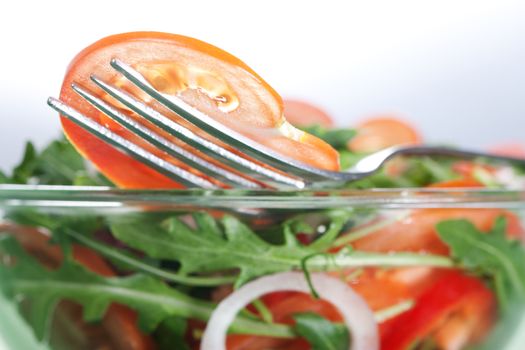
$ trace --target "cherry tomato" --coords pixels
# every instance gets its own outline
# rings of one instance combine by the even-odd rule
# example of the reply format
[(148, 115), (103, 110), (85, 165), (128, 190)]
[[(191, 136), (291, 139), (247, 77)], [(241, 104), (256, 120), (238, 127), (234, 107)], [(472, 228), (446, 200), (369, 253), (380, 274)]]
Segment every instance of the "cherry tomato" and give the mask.
[(500, 155), (518, 157), (525, 158), (525, 144), (518, 142), (508, 142), (510, 143), (505, 143), (493, 146), (488, 149), (492, 153)]
[[(151, 146), (111, 120), (77, 95), (70, 87), (73, 82), (86, 88), (138, 121), (145, 122), (125, 106), (116, 103), (89, 80), (92, 74), (129, 92), (163, 113), (203, 136), (209, 137), (141, 92), (124, 78), (111, 69), (109, 63), (112, 58), (119, 58), (139, 71), (152, 85), (165, 94), (176, 95), (189, 104), (234, 130), (284, 155), (323, 169), (339, 170), (339, 160), (337, 151), (320, 139), (294, 128), (283, 116), (283, 103), (279, 95), (261, 78), (239, 59), (213, 46), (195, 39), (172, 34), (149, 32), (138, 32), (109, 36), (84, 49), (71, 63), (64, 80), (60, 96), (61, 100), (125, 138), (133, 141), (172, 163), (185, 167), (177, 161), (155, 150)], [(178, 188), (180, 185), (113, 148), (66, 119), (62, 118), (64, 132), (79, 152), (92, 161), (98, 169), (119, 186), (127, 188)], [(184, 144), (159, 130), (161, 135), (186, 148)]]
[(303, 126), (320, 125), (329, 128), (334, 126), (334, 123), (332, 119), (325, 111), (314, 105), (303, 101), (291, 99), (284, 99), (284, 113), (288, 122), (295, 126)]
[(406, 144), (416, 144), (421, 143), (421, 137), (414, 127), (408, 123), (400, 119), (393, 117), (380, 117), (368, 119), (356, 125), (358, 133), (355, 137), (350, 140), (348, 145), (349, 149), (355, 152), (361, 152), (366, 153), (375, 151), (392, 146)]

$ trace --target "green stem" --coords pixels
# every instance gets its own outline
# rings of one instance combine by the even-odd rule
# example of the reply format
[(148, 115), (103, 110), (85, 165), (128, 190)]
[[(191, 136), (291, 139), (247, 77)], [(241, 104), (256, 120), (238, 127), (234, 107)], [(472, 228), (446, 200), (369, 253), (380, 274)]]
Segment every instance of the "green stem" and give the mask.
[(399, 303), (378, 311), (374, 313), (375, 320), (379, 323), (384, 322), (392, 318), (397, 316), (402, 313), (409, 310), (414, 306), (415, 302), (412, 300), (406, 300)]
[(164, 270), (140, 261), (133, 257), (123, 253), (113, 247), (109, 247), (72, 230), (67, 229), (62, 232), (64, 232), (79, 242), (106, 257), (124, 264), (137, 270), (166, 280), (166, 281), (195, 286), (215, 286), (234, 283), (238, 276), (220, 276), (206, 277), (186, 276)]
[(363, 252), (355, 251), (354, 252), (334, 255), (318, 255), (313, 257), (308, 260), (308, 268), (320, 271), (326, 271), (339, 270), (346, 267), (370, 267), (374, 266), (385, 267), (401, 267), (416, 266), (439, 267), (451, 268), (455, 266), (453, 260), (447, 257), (443, 256), (427, 254), (427, 255), (415, 253), (403, 253), (405, 252), (387, 254)]
[(331, 221), (326, 232), (319, 238), (309, 245), (311, 249), (319, 251), (323, 251), (330, 247), (335, 238), (339, 235), (342, 230), (344, 226), (351, 216), (352, 211), (344, 210), (333, 210), (328, 213), (329, 218), (330, 216)]
[(263, 302), (261, 299), (257, 299), (252, 302), (253, 307), (255, 308), (260, 315), (261, 318), (264, 322), (269, 323), (273, 323), (273, 316), (271, 312)]

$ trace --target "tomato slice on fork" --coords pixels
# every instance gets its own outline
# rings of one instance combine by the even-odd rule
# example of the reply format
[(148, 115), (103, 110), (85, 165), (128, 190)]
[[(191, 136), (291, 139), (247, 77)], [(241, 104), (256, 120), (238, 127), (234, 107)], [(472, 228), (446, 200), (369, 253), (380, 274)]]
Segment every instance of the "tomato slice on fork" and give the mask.
[[(136, 32), (111, 36), (103, 39), (84, 49), (72, 62), (65, 77), (60, 96), (62, 101), (89, 117), (108, 127), (114, 132), (140, 145), (167, 160), (183, 167), (177, 160), (171, 159), (113, 121), (77, 95), (70, 87), (73, 82), (84, 87), (138, 121), (144, 122), (130, 110), (114, 101), (92, 83), (89, 76), (93, 75), (128, 92), (173, 119), (203, 136), (201, 131), (161, 105), (134, 86), (110, 67), (110, 60), (117, 58), (136, 69), (160, 92), (177, 96), (192, 106), (230, 128), (279, 153), (322, 169), (339, 170), (339, 160), (337, 151), (320, 139), (296, 129), (284, 119), (282, 99), (269, 85), (243, 62), (225, 51), (198, 40), (178, 35), (153, 32)], [(67, 119), (61, 118), (64, 132), (79, 152), (92, 161), (98, 169), (119, 186), (127, 188), (178, 188), (180, 185), (108, 145)], [(184, 148), (188, 146), (168, 135), (171, 140)]]

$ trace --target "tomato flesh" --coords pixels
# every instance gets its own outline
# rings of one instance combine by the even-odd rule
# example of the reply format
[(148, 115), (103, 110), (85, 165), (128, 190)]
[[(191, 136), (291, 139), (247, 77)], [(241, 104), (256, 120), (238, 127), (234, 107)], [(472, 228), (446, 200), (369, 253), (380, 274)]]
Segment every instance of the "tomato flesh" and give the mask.
[[(261, 78), (240, 60), (218, 48), (195, 39), (171, 34), (151, 32), (139, 32), (116, 35), (103, 39), (83, 50), (72, 62), (64, 80), (60, 96), (61, 100), (125, 138), (136, 143), (168, 161), (185, 168), (184, 164), (158, 151), (107, 117), (73, 92), (70, 86), (74, 83), (88, 89), (94, 94), (111, 103), (122, 112), (140, 122), (145, 123), (140, 117), (102, 92), (89, 80), (92, 74), (105, 81), (115, 85), (142, 100), (162, 113), (204, 137), (211, 138), (140, 91), (111, 68), (109, 62), (116, 57), (141, 72), (148, 82), (165, 94), (174, 95), (233, 130), (242, 134), (281, 154), (322, 169), (339, 170), (338, 152), (321, 140), (294, 128), (283, 116), (283, 103), (279, 95)], [(127, 188), (180, 188), (180, 185), (108, 145), (65, 118), (61, 118), (64, 132), (79, 152), (92, 161), (98, 169), (119, 186)], [(173, 142), (184, 148), (188, 146), (168, 135)], [(163, 131), (157, 130), (162, 136), (167, 136)]]

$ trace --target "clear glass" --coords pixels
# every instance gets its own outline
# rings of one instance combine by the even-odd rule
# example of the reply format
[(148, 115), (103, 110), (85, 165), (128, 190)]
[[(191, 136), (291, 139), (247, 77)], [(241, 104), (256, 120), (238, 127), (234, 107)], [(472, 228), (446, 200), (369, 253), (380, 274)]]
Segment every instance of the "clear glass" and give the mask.
[[(103, 217), (133, 215), (137, 213), (186, 213), (196, 211), (207, 211), (219, 216), (225, 213), (235, 216), (255, 229), (300, 214), (308, 214), (327, 209), (343, 209), (362, 210), (367, 213), (373, 212), (376, 217), (405, 217), (411, 213), (423, 211), (430, 213), (444, 210), (449, 213), (439, 217), (468, 218), (475, 216), (492, 215), (496, 212), (513, 214), (525, 228), (525, 191), (486, 189), (394, 189), (274, 192), (262, 191), (224, 190), (219, 191), (199, 190), (125, 190), (105, 187), (37, 186), (15, 185), (0, 185), (0, 218), (20, 209), (28, 209), (35, 212), (48, 214), (53, 217), (72, 216), (92, 216)], [(525, 340), (525, 321), (516, 323), (515, 335), (523, 334), (523, 338), (509, 337), (509, 343), (501, 345), (500, 349), (520, 349)], [(2, 332), (7, 344), (20, 344), (23, 330), (19, 328), (19, 332)], [(364, 228), (370, 222), (370, 216), (362, 215)], [(414, 221), (413, 225), (419, 225), (421, 222)]]

